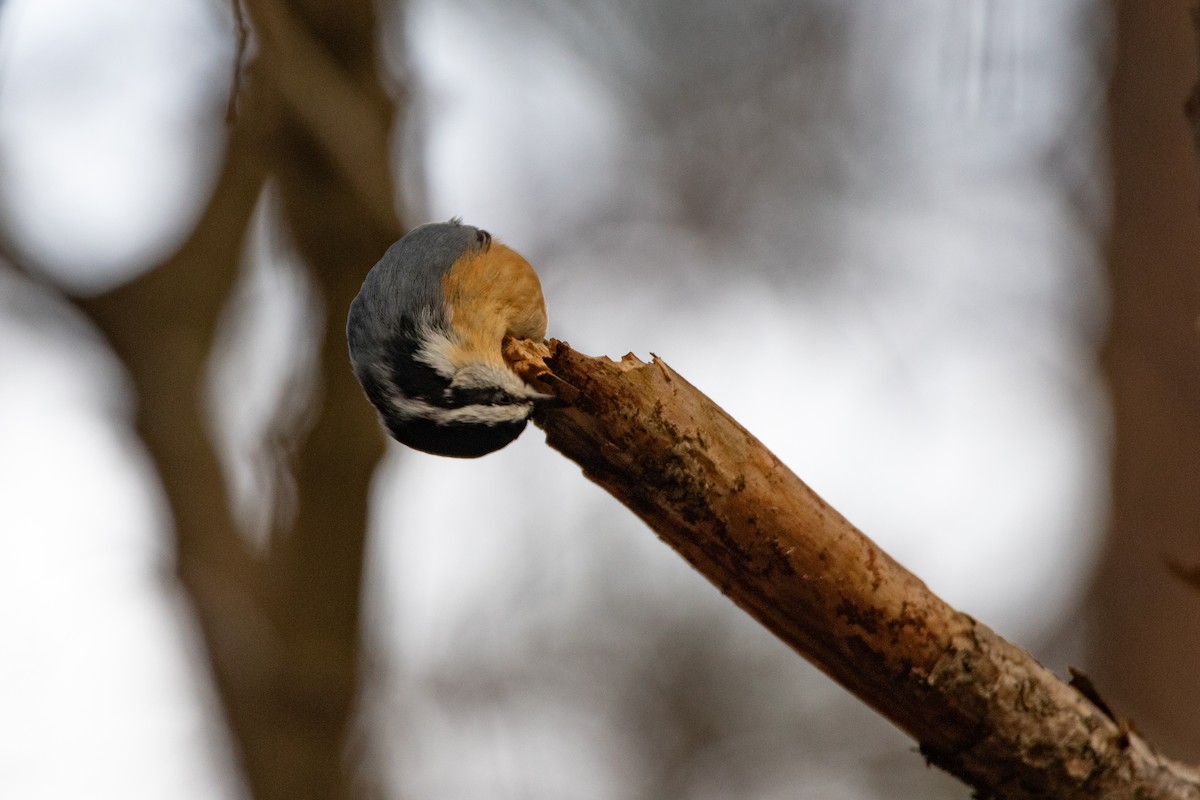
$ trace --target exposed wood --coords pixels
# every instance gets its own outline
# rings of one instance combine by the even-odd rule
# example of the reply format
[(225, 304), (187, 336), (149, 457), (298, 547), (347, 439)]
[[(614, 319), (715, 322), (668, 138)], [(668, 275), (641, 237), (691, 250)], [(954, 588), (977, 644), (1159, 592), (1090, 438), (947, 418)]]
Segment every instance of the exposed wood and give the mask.
[(569, 403), (569, 407), (542, 411), (536, 419), (551, 446), (583, 467), (584, 474), (626, 505), (726, 595), (818, 667), (915, 738), (926, 758), (992, 798), (1200, 798), (1200, 773), (1159, 757), (1137, 736), (1021, 650), (969, 616), (950, 607), (827, 504), (738, 423), (658, 358), (647, 364), (629, 354), (619, 362), (588, 357), (553, 339), (548, 345), (509, 341), (505, 355), (525, 379)]

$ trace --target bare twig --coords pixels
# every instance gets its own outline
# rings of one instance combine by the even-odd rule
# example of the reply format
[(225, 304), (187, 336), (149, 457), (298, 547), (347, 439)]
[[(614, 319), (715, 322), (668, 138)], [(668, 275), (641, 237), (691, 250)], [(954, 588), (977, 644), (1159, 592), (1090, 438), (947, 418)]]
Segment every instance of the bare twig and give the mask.
[(734, 420), (656, 357), (649, 365), (630, 355), (617, 362), (585, 356), (554, 340), (548, 347), (510, 341), (506, 356), (528, 380), (568, 401), (570, 408), (542, 411), (537, 420), (550, 445), (581, 466), (585, 474), (629, 507), (710, 581), (792, 647), (916, 739), (926, 758), (992, 798), (1200, 798), (1200, 773), (1157, 756), (1135, 733), (1116, 724), (1105, 711), (984, 625), (946, 604), (827, 504)]

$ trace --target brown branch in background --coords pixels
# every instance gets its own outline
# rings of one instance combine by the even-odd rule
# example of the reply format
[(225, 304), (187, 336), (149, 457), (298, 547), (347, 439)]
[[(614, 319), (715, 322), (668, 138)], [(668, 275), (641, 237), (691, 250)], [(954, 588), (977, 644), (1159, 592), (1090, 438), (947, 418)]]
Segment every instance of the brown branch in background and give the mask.
[(1114, 706), (1141, 709), (1142, 726), (1167, 753), (1200, 753), (1200, 731), (1195, 712), (1200, 703), (1196, 653), (1200, 653), (1200, 605), (1193, 590), (1170, 577), (1162, 562), (1163, 553), (1180, 558), (1184, 564), (1196, 561), (1197, 534), (1200, 529), (1200, 493), (1195, 489), (1200, 467), (1200, 342), (1195, 328), (1200, 302), (1200, 227), (1197, 216), (1197, 157), (1194, 133), (1180, 116), (1180, 102), (1196, 85), (1199, 39), (1187, 13), (1192, 3), (1150, 3), (1133, 1), (1111, 3), (1114, 33), (1107, 60), (1111, 65), (1107, 107), (1110, 191), (1106, 249), (1107, 335), (1100, 354), (1111, 413), (1109, 527), (1085, 612), (1092, 672)]
[(246, 22), (241, 0), (230, 0), (236, 31), (236, 37), (235, 50), (230, 82), (229, 94), (226, 107), (225, 121), (227, 125), (231, 125), (236, 121), (238, 101), (241, 90), (242, 78), (249, 35), (249, 28)]
[[(322, 30), (318, 25), (310, 28), (302, 22), (303, 3), (294, 12), (281, 0), (244, 0), (255, 22), (261, 46), (260, 61), (300, 126), (338, 170), (338, 178), (358, 194), (355, 202), (370, 225), (395, 233), (398, 229), (390, 180), (379, 178), (376, 170), (388, 167), (387, 156), (392, 107), (375, 76), (375, 61), (360, 63), (350, 68), (339, 61), (321, 38)], [(345, 18), (374, 21), (373, 13), (366, 6), (359, 12), (345, 12)], [(364, 67), (371, 80), (363, 82)]]
[[(1198, 77), (1187, 97), (1184, 104), (1184, 114), (1189, 123), (1196, 160), (1196, 164), (1200, 166), (1200, 77)], [(1200, 61), (1200, 3), (1192, 6), (1191, 13), (1192, 25), (1198, 61)]]
[(1200, 564), (1193, 564), (1187, 565), (1177, 560), (1170, 558), (1165, 558), (1164, 562), (1170, 574), (1194, 590), (1200, 590)]
[(548, 346), (509, 341), (505, 354), (524, 378), (569, 402), (570, 408), (542, 411), (537, 418), (549, 445), (580, 465), (587, 476), (625, 504), (722, 591), (794, 649), (910, 735), (928, 760), (960, 778), (984, 796), (1019, 800), (1039, 798), (1200, 798), (1200, 772), (1159, 757), (1138, 737), (1021, 650), (970, 617), (950, 607), (828, 505), (739, 424), (656, 357), (649, 365), (630, 355), (618, 362), (585, 356), (554, 340)]
[[(277, 68), (264, 69), (285, 108), (285, 123), (274, 136), (273, 174), (278, 181), (283, 221), (323, 303), (318, 356), (321, 403), (309, 432), (297, 450), (295, 473), (298, 503), (295, 527), (280, 536), (273, 558), (278, 565), (279, 629), (288, 642), (283, 704), (304, 725), (290, 729), (304, 737), (290, 743), (290, 752), (279, 751), (273, 798), (335, 798), (360, 795), (363, 777), (350, 758), (360, 671), (360, 609), (369, 491), (374, 470), (383, 452), (384, 436), (348, 365), (344, 316), (367, 270), (402, 232), (393, 207), (388, 134), (395, 113), (377, 71), (375, 7), (371, 0), (310, 0), (289, 4), (289, 24), (260, 37), (264, 65), (280, 63), (289, 73), (287, 80), (317, 92), (300, 98), (308, 111), (301, 111)], [(265, 6), (261, 0), (246, 3), (252, 18)], [(306, 54), (304, 59), (288, 60), (281, 52)], [(310, 764), (315, 755), (325, 763)]]
[(99, 328), (130, 373), (138, 399), (136, 427), (158, 470), (173, 518), (179, 576), (195, 607), (232, 734), (243, 753), (251, 786), (257, 791), (254, 751), (246, 744), (271, 736), (270, 703), (260, 698), (269, 697), (278, 655), (264, 579), (265, 565), (250, 558), (231, 514), (220, 464), (205, 431), (202, 390), (217, 319), (235, 281), (250, 220), (266, 176), (254, 115), (244, 115), (232, 132), (217, 184), (206, 209), (190, 237), (175, 254), (147, 274), (105, 295), (76, 302)]
[[(215, 190), (195, 230), (176, 254), (137, 280), (103, 296), (79, 301), (130, 371), (138, 396), (137, 427), (160, 473), (175, 524), (179, 573), (199, 618), (223, 706), (252, 796), (260, 800), (334, 800), (361, 794), (363, 776), (351, 757), (352, 728), (359, 685), (359, 613), (369, 487), (384, 444), (381, 432), (348, 367), (343, 316), (365, 273), (402, 229), (392, 210), (388, 135), (394, 112), (376, 69), (374, 7), (366, 0), (245, 0), (250, 23), (258, 27), (259, 59), (239, 72), (238, 112)], [(218, 320), (236, 279), (251, 215), (268, 179), (278, 186), (284, 224), (322, 299), (319, 403), (310, 431), (295, 447), (297, 514), (293, 528), (277, 532), (267, 553), (251, 554), (232, 517), (221, 468), (206, 431), (202, 389)]]

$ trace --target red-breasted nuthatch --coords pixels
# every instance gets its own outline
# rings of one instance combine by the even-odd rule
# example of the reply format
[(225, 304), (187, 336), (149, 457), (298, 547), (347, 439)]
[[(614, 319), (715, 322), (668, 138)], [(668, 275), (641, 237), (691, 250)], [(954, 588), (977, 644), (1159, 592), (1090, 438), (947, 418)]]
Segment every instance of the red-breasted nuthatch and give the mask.
[(505, 336), (543, 341), (548, 323), (539, 278), (526, 259), (485, 232), (456, 220), (419, 226), (394, 243), (368, 274), (349, 311), (347, 331), (352, 366), (357, 377), (391, 435), (400, 442), (427, 453), (459, 457), (477, 457), (504, 447), (521, 433), (536, 404), (553, 400), (524, 383), (504, 361), (500, 347)]

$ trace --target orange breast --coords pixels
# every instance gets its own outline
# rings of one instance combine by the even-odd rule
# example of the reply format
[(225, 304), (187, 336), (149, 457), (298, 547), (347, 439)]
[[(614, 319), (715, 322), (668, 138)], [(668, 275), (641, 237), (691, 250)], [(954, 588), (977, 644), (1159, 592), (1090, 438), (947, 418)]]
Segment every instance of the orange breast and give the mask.
[(546, 310), (539, 280), (531, 265), (522, 256), (503, 244), (495, 242), (486, 250), (463, 255), (445, 274), (442, 281), (444, 294), (451, 317), (450, 321), (460, 351), (453, 360), (462, 361), (482, 360), (502, 364), (501, 343), (505, 336), (541, 341), (545, 337), (547, 321)]

